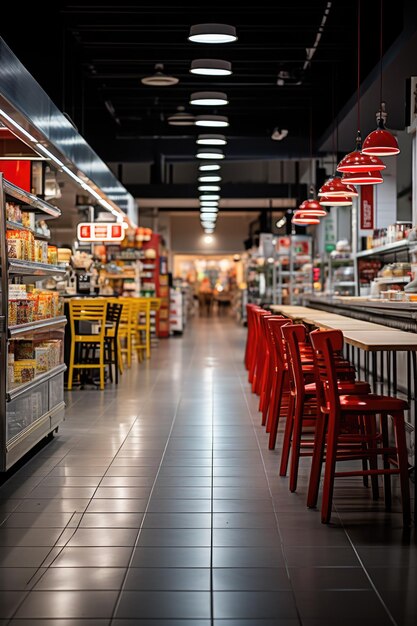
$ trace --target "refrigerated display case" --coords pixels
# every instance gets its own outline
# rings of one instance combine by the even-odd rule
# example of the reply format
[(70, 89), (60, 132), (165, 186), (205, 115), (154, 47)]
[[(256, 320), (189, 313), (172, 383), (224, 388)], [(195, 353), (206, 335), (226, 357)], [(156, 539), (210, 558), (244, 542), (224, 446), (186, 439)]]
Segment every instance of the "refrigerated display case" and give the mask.
[[(64, 417), (64, 372), (66, 368), (63, 357), (64, 337), (66, 318), (63, 314), (59, 293), (49, 290), (42, 283), (47, 278), (57, 278), (65, 275), (66, 267), (60, 267), (54, 257), (54, 246), (50, 246), (49, 259), (42, 257), (47, 229), (40, 230), (39, 225), (46, 220), (59, 217), (61, 213), (59, 209), (6, 181), (0, 173), (0, 258), (1, 262), (0, 339), (0, 471), (6, 471), (42, 439), (54, 432)], [(17, 218), (11, 219), (14, 210), (20, 214), (21, 210), (31, 218), (25, 224)]]

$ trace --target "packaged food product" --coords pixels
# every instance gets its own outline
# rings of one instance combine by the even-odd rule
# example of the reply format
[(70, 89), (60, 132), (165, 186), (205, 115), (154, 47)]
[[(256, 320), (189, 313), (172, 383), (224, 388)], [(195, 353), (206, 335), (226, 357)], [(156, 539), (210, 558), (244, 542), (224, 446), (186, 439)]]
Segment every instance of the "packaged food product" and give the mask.
[(23, 226), (24, 226), (31, 229), (31, 230), (35, 230), (35, 213), (27, 211), (22, 211), (21, 214), (22, 222)]
[(8, 322), (9, 326), (13, 326), (17, 325), (17, 306), (18, 300), (14, 299), (9, 299), (8, 306)]
[(50, 366), (50, 360), (49, 355), (50, 349), (46, 346), (41, 345), (35, 348), (36, 372), (39, 373), (48, 371), (51, 367)]
[(23, 324), (27, 323), (28, 313), (28, 308), (27, 301), (26, 299), (22, 299), (18, 301), (17, 306), (17, 325)]
[(15, 361), (18, 361), (30, 359), (35, 359), (35, 343), (31, 340), (15, 340), (15, 349), (14, 353), (15, 357)]
[(56, 246), (52, 245), (48, 245), (47, 250), (47, 261), (49, 264), (56, 265), (58, 262), (58, 250)]
[(21, 240), (16, 238), (12, 238), (8, 236), (7, 238), (8, 256), (9, 258), (16, 259), (22, 259), (22, 255), (23, 251), (22, 242)]
[(23, 383), (31, 381), (35, 377), (36, 367), (36, 363), (35, 359), (26, 359), (28, 360), (15, 361), (14, 366), (14, 379), (15, 383)]

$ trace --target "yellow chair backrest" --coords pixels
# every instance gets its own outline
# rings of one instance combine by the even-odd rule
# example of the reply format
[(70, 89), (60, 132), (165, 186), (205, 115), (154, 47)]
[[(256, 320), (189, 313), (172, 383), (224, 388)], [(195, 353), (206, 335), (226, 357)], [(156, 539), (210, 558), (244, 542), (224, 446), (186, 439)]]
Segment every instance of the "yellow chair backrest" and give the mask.
[(72, 299), (69, 304), (70, 320), (71, 332), (74, 337), (78, 332), (76, 331), (75, 322), (80, 322), (85, 321), (98, 326), (98, 334), (100, 337), (105, 335), (105, 329), (107, 305), (107, 299), (94, 298), (92, 299)]

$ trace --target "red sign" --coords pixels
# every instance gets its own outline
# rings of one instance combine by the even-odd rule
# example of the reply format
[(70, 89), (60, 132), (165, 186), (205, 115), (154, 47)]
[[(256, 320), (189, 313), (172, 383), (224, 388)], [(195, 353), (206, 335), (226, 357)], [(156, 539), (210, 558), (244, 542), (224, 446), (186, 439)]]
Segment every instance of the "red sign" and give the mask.
[(374, 230), (374, 187), (371, 185), (361, 185), (360, 206), (360, 229), (365, 230)]
[(97, 242), (120, 241), (124, 239), (124, 228), (122, 223), (113, 223), (100, 222), (96, 223), (79, 223), (77, 227), (77, 237), (79, 241), (86, 242)]

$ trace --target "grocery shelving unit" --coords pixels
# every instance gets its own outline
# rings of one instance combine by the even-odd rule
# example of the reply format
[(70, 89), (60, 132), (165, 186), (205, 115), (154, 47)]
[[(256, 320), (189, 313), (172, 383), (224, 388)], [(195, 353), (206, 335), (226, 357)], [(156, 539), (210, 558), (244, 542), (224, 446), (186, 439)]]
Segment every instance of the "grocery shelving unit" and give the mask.
[[(329, 254), (328, 265), (328, 285), (327, 289), (330, 294), (356, 296), (356, 287), (357, 283), (354, 276), (354, 266), (355, 258), (350, 254), (345, 256), (335, 257)], [(338, 275), (343, 268), (352, 268), (352, 276), (347, 278), (341, 277)]]
[[(22, 225), (6, 221), (6, 201), (16, 202), (23, 205), (25, 211), (35, 212), (35, 216), (42, 220), (60, 217), (61, 211), (52, 205), (4, 180), (0, 173), (0, 250), (1, 272), (0, 319), (0, 471), (5, 471), (13, 465), (37, 443), (58, 429), (58, 425), (64, 419), (64, 372), (66, 367), (63, 361), (64, 334), (66, 317), (61, 315), (51, 318), (9, 326), (9, 286), (13, 281), (23, 283), (29, 279), (41, 280), (45, 277), (65, 275), (65, 268), (31, 261), (9, 258), (6, 234), (7, 229), (29, 230)], [(36, 361), (36, 373), (34, 377), (16, 382), (11, 378), (9, 367), (9, 346), (17, 347), (41, 345), (44, 341), (56, 347), (56, 360), (43, 364), (42, 372)], [(35, 237), (46, 239), (35, 230), (31, 230)]]
[[(358, 294), (361, 295), (361, 287), (369, 285), (371, 281), (367, 282), (364, 270), (367, 264), (375, 264), (375, 274), (374, 279), (376, 279), (377, 270), (385, 264), (399, 262), (408, 262), (415, 263), (417, 259), (417, 242), (404, 239), (386, 245), (365, 250), (356, 253), (355, 258), (355, 266), (358, 283)], [(380, 284), (384, 284), (382, 281), (389, 281), (385, 283), (386, 285), (404, 282), (409, 282), (407, 277), (389, 277), (379, 278), (375, 281)]]
[(301, 303), (304, 295), (313, 293), (313, 269), (312, 238), (308, 235), (289, 235), (279, 239), (275, 263), (277, 270), (277, 278), (275, 289), (276, 299), (278, 304), (288, 304), (292, 305)]

